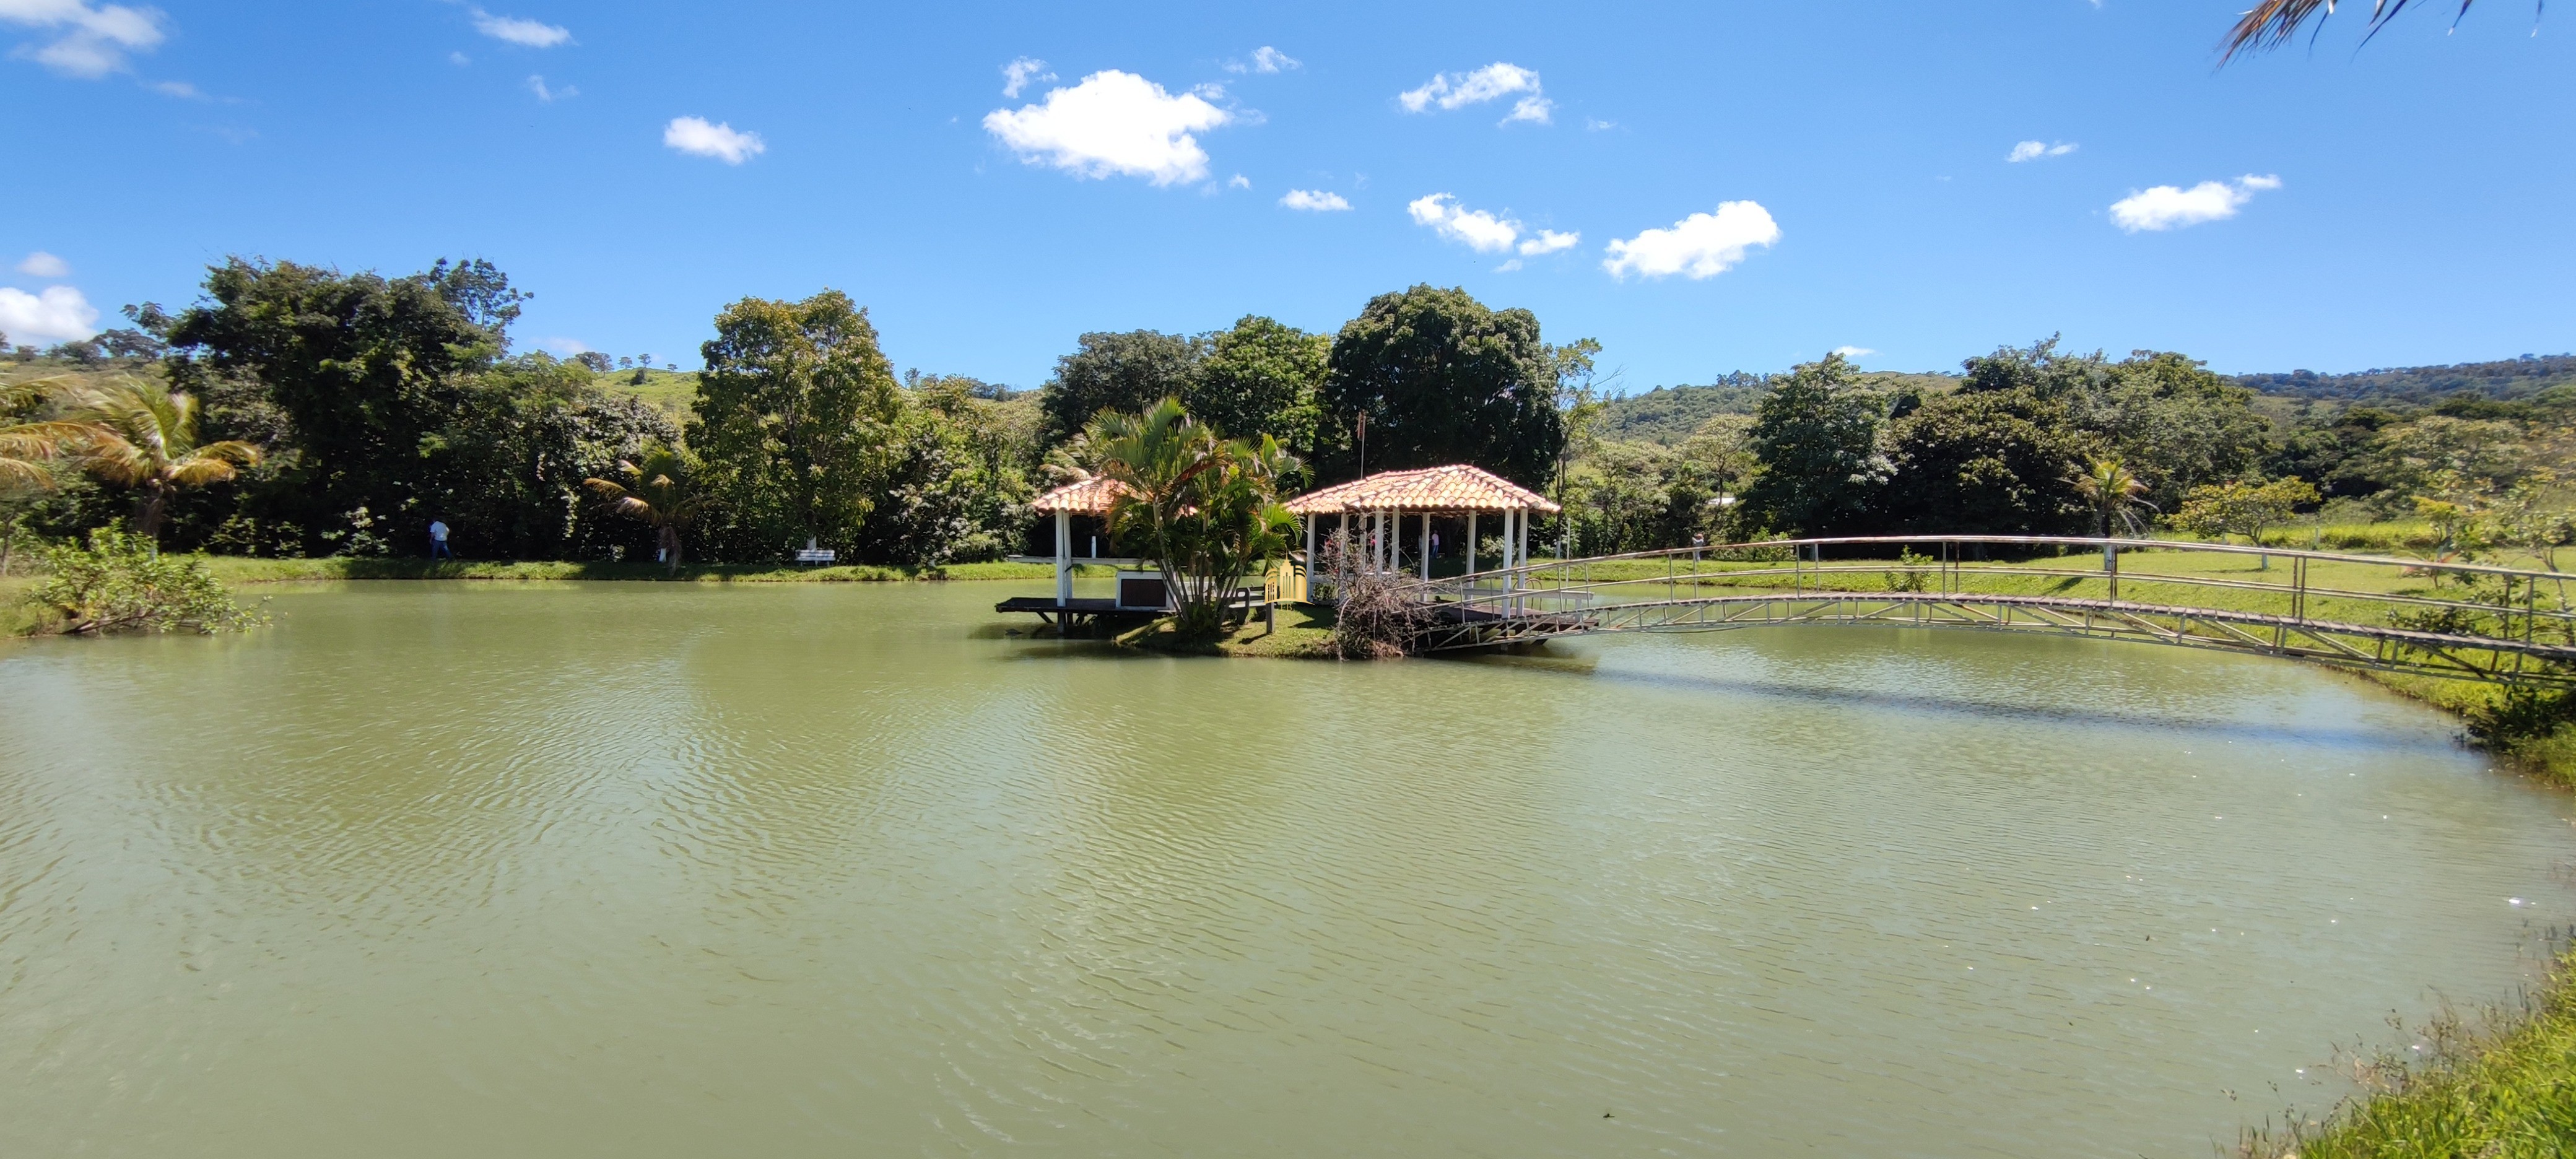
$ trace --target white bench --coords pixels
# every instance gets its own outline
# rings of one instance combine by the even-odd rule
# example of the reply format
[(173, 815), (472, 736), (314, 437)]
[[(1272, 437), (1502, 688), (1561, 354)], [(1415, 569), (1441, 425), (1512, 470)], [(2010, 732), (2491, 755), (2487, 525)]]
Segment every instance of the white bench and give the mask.
[(795, 560), (801, 564), (828, 564), (836, 562), (836, 551), (832, 549), (807, 548), (797, 550)]

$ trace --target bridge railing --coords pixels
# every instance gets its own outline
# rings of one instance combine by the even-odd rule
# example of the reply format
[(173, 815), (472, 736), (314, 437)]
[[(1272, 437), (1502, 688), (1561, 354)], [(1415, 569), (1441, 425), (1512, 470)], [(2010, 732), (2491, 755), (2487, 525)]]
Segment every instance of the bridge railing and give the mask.
[(1554, 560), (1411, 584), (1403, 591), (1462, 620), (1560, 621), (1564, 632), (1580, 631), (1585, 618), (1640, 604), (1690, 605), (1749, 595), (1839, 597), (1885, 592), (1908, 600), (1945, 596), (1974, 599), (2028, 598), (2125, 614), (2194, 611), (2264, 619), (2285, 628), (2362, 628), (2493, 644), (2522, 654), (2576, 646), (2576, 609), (2570, 606), (2569, 573), (2479, 564), (2225, 544), (2127, 538), (1945, 535), (1841, 537), (1745, 542)]

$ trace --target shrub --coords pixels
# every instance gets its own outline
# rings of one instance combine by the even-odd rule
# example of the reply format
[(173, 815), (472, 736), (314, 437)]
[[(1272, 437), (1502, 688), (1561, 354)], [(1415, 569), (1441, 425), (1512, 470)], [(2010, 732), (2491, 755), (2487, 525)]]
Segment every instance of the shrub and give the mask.
[(204, 634), (243, 630), (266, 623), (267, 616), (239, 608), (199, 558), (160, 557), (147, 540), (110, 528), (92, 531), (88, 545), (66, 544), (44, 550), (50, 577), (37, 590), (35, 600), (62, 616), (59, 631), (75, 634), (190, 631)]

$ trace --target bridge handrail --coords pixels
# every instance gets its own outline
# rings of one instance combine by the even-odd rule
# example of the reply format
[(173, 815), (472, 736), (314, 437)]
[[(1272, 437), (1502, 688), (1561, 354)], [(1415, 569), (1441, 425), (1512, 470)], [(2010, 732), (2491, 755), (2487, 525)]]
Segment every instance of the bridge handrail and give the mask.
[(1945, 544), (2083, 547), (2231, 554), (2398, 567), (2552, 581), (2576, 580), (2576, 573), (2512, 568), (2492, 565), (2194, 541), (2108, 537), (1945, 535), (1820, 537), (1736, 542), (1540, 561), (1429, 581), (1414, 580), (1407, 587), (1428, 587), (1481, 578), (1526, 575), (1555, 569), (1627, 560), (1659, 559), (1687, 555), (1749, 550), (1844, 545), (1898, 545)]

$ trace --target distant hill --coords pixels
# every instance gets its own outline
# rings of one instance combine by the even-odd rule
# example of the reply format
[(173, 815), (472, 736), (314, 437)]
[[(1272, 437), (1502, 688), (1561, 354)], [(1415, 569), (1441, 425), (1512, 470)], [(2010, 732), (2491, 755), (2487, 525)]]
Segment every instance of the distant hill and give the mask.
[[(1749, 415), (1755, 413), (1774, 376), (1735, 372), (1710, 384), (1658, 387), (1645, 393), (1617, 397), (1606, 402), (1599, 434), (1613, 440), (1645, 441), (1671, 445), (1682, 443), (1710, 419), (1721, 414)], [(1956, 387), (1956, 376), (1936, 373), (1867, 372), (1859, 379), (1872, 388), (1889, 393), (1909, 389), (1938, 394)]]
[(2561, 384), (2576, 383), (2576, 355), (2565, 354), (2443, 366), (2379, 369), (2343, 374), (2319, 374), (2304, 370), (2281, 374), (2235, 375), (2236, 382), (2261, 393), (2309, 400), (2355, 403), (2428, 405), (2463, 392), (2501, 401), (2521, 400)]

